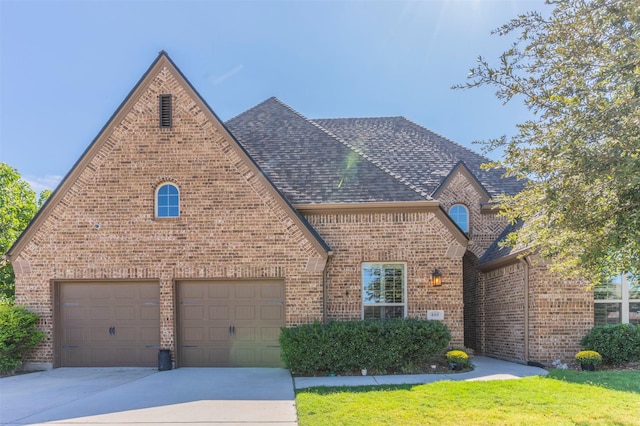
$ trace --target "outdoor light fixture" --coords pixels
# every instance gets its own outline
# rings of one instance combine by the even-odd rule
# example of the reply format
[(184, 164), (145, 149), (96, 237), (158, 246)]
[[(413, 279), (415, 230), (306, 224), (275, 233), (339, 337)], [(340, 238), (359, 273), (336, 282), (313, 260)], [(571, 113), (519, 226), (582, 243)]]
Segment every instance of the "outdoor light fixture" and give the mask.
[(431, 281), (432, 286), (437, 287), (442, 285), (442, 275), (440, 271), (436, 268), (433, 272), (432, 274)]

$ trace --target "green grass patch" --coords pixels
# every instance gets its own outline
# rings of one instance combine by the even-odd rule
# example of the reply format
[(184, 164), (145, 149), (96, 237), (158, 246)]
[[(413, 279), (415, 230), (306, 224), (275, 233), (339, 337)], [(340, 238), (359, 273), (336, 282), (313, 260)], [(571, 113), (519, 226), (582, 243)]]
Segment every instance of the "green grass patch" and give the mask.
[(548, 378), (566, 381), (566, 382), (586, 384), (622, 391), (640, 393), (640, 371), (599, 371), (591, 372), (567, 370), (562, 370), (556, 369), (549, 372)]
[(455, 382), (447, 381), (424, 385), (315, 388), (298, 390), (296, 400), (300, 426), (327, 425), (457, 425), (463, 424), (484, 425), (516, 425), (543, 424), (566, 425), (637, 425), (640, 418), (640, 395), (632, 392), (623, 392), (596, 386), (538, 377), (515, 380), (479, 382)]

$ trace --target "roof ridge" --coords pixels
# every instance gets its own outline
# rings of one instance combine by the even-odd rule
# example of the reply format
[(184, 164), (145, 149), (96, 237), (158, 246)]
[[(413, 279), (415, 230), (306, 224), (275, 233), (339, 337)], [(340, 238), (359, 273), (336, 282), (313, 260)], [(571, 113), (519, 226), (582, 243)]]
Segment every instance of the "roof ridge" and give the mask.
[(477, 152), (447, 137), (424, 126), (414, 121), (403, 116), (399, 117), (403, 119), (411, 124), (431, 133), (440, 138), (455, 145), (460, 148), (473, 154), (480, 157), (490, 163), (492, 160)]
[(379, 161), (375, 160), (363, 152), (314, 121), (310, 119), (283, 102), (277, 98), (272, 98), (276, 101), (312, 125), (353, 151), (357, 154), (371, 163), (387, 174), (400, 182), (415, 192), (429, 200), (433, 200), (433, 198), (427, 193), (409, 182), (400, 175), (393, 172), (382, 165)]
[(312, 120), (360, 120), (381, 119), (403, 118), (406, 118), (402, 116), (368, 116), (364, 117), (345, 117), (323, 118), (319, 118), (309, 119)]
[(257, 108), (261, 106), (271, 100), (279, 100), (274, 96), (272, 96), (252, 107), (239, 113), (224, 122), (230, 122), (244, 114)]

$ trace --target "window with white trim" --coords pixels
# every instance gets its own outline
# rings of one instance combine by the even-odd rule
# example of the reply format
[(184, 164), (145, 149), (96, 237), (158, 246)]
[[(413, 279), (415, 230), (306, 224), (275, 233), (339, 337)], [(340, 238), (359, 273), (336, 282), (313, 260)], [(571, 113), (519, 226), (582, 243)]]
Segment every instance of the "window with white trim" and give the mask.
[(383, 320), (395, 318), (402, 318), (406, 317), (406, 264), (402, 263), (362, 263), (362, 271), (363, 319), (378, 319)]
[(609, 282), (596, 286), (594, 290), (594, 325), (600, 325), (626, 323), (640, 325), (640, 281), (631, 276), (625, 274), (621, 274), (610, 279)]
[(454, 222), (465, 232), (469, 232), (469, 212), (466, 206), (459, 204), (457, 204), (450, 207), (449, 211), (449, 215)]
[(166, 183), (159, 186), (156, 191), (156, 218), (174, 218), (179, 217), (180, 203), (180, 197), (178, 187), (175, 185), (170, 183)]

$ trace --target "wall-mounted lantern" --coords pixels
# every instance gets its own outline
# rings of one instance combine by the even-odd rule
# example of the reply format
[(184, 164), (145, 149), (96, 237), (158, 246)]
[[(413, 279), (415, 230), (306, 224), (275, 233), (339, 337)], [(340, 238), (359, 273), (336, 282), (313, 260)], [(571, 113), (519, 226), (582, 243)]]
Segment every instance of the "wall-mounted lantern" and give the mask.
[(432, 286), (437, 287), (441, 286), (442, 284), (442, 275), (440, 271), (436, 268), (433, 272), (431, 278), (431, 282)]

